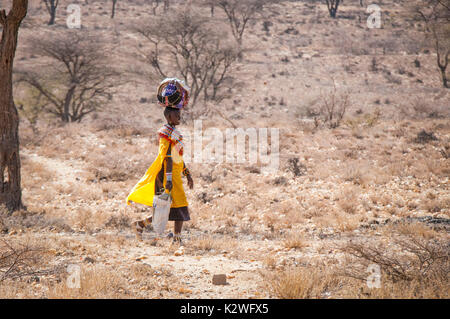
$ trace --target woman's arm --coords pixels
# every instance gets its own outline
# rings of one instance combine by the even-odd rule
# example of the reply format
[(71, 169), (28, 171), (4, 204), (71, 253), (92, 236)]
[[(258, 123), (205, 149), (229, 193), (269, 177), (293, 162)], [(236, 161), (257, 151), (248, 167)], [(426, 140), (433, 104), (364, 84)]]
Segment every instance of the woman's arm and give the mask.
[(165, 188), (170, 191), (171, 191), (173, 186), (172, 181), (172, 173), (173, 163), (171, 155), (171, 144), (169, 144), (169, 147), (166, 156), (167, 163), (166, 172), (166, 183)]
[(183, 163), (183, 175), (186, 176), (188, 183), (189, 188), (192, 189), (193, 189), (193, 180), (192, 178), (189, 170), (186, 166), (184, 162)]

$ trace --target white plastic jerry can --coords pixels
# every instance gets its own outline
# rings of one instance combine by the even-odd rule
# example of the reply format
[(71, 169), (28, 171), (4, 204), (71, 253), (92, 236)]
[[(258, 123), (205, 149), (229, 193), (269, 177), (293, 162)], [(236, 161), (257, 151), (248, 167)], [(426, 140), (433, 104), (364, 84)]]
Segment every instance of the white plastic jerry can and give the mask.
[(154, 197), (153, 206), (154, 210), (152, 222), (154, 231), (158, 234), (158, 236), (162, 237), (168, 221), (172, 199), (169, 193), (164, 192), (163, 194)]

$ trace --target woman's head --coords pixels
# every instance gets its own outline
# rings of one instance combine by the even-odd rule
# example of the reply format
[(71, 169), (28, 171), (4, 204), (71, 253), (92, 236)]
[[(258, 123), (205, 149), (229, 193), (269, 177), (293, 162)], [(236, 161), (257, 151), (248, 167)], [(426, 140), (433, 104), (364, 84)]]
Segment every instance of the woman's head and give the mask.
[(170, 107), (166, 107), (164, 111), (164, 115), (169, 125), (174, 126), (179, 125), (180, 123), (181, 118), (180, 109), (178, 109)]

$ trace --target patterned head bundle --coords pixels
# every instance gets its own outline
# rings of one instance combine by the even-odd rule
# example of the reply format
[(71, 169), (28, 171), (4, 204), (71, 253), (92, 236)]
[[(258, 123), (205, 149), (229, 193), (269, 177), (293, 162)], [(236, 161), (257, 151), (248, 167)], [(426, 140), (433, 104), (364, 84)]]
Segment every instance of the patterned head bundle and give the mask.
[(189, 101), (190, 89), (183, 81), (176, 78), (167, 78), (161, 82), (158, 88), (157, 97), (160, 105), (164, 107), (169, 107), (179, 109), (186, 107)]

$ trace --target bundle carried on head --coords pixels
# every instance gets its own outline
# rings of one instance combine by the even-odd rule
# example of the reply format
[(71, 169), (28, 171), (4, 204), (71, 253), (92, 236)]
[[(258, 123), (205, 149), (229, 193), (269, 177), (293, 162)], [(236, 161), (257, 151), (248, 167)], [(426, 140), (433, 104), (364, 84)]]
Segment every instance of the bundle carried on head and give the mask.
[(189, 101), (190, 89), (183, 81), (176, 78), (165, 78), (160, 84), (158, 88), (157, 97), (160, 105), (164, 107), (169, 107), (179, 109), (181, 109), (187, 106)]

